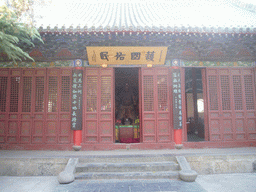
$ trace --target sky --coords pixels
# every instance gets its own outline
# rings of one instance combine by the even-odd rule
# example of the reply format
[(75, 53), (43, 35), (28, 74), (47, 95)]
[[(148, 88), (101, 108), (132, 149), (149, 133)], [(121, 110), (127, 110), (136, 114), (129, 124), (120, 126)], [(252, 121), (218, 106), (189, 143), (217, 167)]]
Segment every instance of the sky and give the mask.
[[(169, 0), (127, 0), (127, 2), (139, 2), (137, 1), (146, 2), (160, 2), (171, 1)], [(241, 2), (248, 3), (256, 5), (256, 0), (240, 0)], [(3, 5), (6, 1), (7, 0), (0, 0), (0, 5)], [(120, 2), (120, 0), (108, 0), (108, 2)], [(98, 2), (102, 2), (106, 3), (106, 0), (93, 0)], [(69, 0), (50, 0), (53, 1), (71, 1)], [(91, 0), (84, 0), (84, 2), (91, 2)], [(233, 0), (229, 0), (231, 1)], [(203, 3), (203, 0), (202, 1)]]
[[(147, 21), (142, 17), (141, 22), (131, 22), (138, 26), (161, 26), (159, 25), (166, 27), (171, 25), (178, 26), (181, 24), (201, 27), (202, 26), (206, 26), (233, 27), (240, 27), (246, 25), (250, 27), (252, 26), (256, 26), (256, 22), (255, 13), (242, 9), (238, 7), (235, 8), (229, 5), (228, 1), (233, 2), (241, 1), (246, 3), (250, 3), (256, 6), (256, 0), (192, 0), (127, 0), (123, 1), (117, 0), (72, 0), (72, 7), (70, 7), (70, 0), (43, 0), (47, 2), (52, 1), (52, 4), (46, 4), (46, 6), (37, 6), (35, 10), (37, 14), (35, 18), (36, 22), (36, 28), (41, 26), (45, 27), (49, 26), (52, 27), (56, 26), (61, 27), (64, 25), (67, 27), (72, 26), (78, 26), (78, 25), (91, 27), (93, 26), (97, 27), (102, 26), (119, 26), (119, 18), (122, 26), (126, 25), (124, 19), (125, 11), (121, 10), (118, 10), (118, 15), (115, 15), (117, 19), (116, 23), (101, 23), (104, 21), (108, 22), (108, 19), (98, 21), (95, 15), (89, 14), (92, 9), (85, 3), (94, 4), (94, 10), (98, 11), (101, 19), (106, 15), (102, 9), (97, 7), (97, 3), (113, 3), (117, 2), (134, 4), (135, 3), (150, 3), (145, 7), (150, 7), (151, 14), (146, 16), (149, 21)], [(180, 5), (176, 7), (169, 2), (176, 2), (174, 3)], [(157, 3), (161, 3), (165, 2), (164, 7)], [(142, 5), (137, 4), (138, 9)], [(0, 2), (4, 2), (7, 0), (0, 0)], [(131, 26), (131, 23), (127, 23), (128, 26)], [(152, 15), (153, 19), (149, 19)], [(158, 17), (162, 19), (154, 19)], [(115, 22), (112, 18), (111, 22)], [(135, 16), (138, 16), (137, 11)]]

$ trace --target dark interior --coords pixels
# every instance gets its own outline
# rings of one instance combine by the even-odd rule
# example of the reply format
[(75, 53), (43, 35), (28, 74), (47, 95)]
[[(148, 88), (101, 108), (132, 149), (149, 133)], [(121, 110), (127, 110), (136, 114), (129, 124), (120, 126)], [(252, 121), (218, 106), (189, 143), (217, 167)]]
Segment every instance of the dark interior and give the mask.
[(187, 122), (187, 140), (193, 142), (204, 141), (205, 139), (204, 117), (203, 93), (202, 78), (202, 72), (201, 68), (186, 68), (185, 71), (185, 78), (186, 86), (185, 84), (186, 98)]
[(115, 122), (116, 142), (127, 143), (132, 143), (139, 142), (139, 97), (138, 68), (115, 68)]

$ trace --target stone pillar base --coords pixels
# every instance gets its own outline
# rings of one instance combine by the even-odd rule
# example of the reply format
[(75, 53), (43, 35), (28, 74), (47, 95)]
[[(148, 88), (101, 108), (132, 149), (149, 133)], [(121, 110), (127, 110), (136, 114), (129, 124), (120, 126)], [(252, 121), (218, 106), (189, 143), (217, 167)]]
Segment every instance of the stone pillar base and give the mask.
[(182, 149), (183, 148), (183, 144), (175, 144), (175, 148), (178, 149)]
[(78, 146), (74, 145), (73, 148), (76, 152), (77, 151), (81, 150), (81, 146)]

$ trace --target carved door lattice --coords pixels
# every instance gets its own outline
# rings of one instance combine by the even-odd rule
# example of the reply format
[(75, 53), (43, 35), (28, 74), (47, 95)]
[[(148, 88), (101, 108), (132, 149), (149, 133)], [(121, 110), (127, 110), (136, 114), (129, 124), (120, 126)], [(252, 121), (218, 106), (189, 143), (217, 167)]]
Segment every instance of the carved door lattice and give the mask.
[(34, 144), (53, 143), (71, 143), (70, 118), (70, 107), (71, 69), (66, 69), (1, 69), (0, 72), (0, 143)]
[(142, 136), (143, 142), (170, 142), (171, 138), (170, 117), (169, 89), (170, 77), (168, 68), (142, 68), (142, 101), (142, 126), (143, 132)]
[(114, 81), (113, 78), (114, 70), (111, 68), (104, 69), (96, 68), (87, 68), (86, 71), (84, 89), (87, 94), (83, 97), (86, 102), (84, 102), (84, 106), (85, 112), (84, 117), (83, 142), (86, 143), (113, 143), (113, 122), (114, 118), (113, 101), (114, 97), (113, 92)]
[(256, 139), (256, 121), (254, 80), (253, 71), (251, 68), (219, 69), (208, 68), (207, 71), (208, 87), (209, 117), (210, 139), (212, 141), (244, 141), (250, 139)]

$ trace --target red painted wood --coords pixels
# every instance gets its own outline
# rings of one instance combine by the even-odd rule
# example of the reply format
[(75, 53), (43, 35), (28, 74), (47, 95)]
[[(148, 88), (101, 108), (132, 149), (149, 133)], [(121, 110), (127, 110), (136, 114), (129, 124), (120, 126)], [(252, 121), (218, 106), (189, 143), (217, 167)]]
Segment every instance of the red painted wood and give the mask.
[(138, 98), (139, 106), (139, 126), (140, 126), (139, 130), (140, 138), (140, 142), (143, 143), (143, 139), (142, 134), (143, 136), (142, 121), (142, 115), (143, 117), (142, 110), (142, 75), (141, 68), (139, 68), (139, 82), (138, 80), (139, 86), (139, 100)]
[(208, 111), (209, 119), (210, 137), (210, 141), (237, 141), (256, 140), (256, 131), (255, 127), (256, 123), (255, 91), (254, 86), (255, 88), (253, 73), (253, 68), (232, 68), (234, 69), (226, 68), (208, 68), (207, 71), (208, 99)]
[(58, 96), (60, 92), (58, 90), (59, 82), (58, 78), (59, 74), (59, 70), (55, 68), (51, 68), (53, 69), (47, 69), (47, 80), (46, 105), (46, 118), (45, 135), (46, 137), (45, 142), (48, 144), (56, 144), (58, 140), (58, 127), (59, 129), (58, 120), (58, 116), (57, 109), (59, 108), (58, 101)]
[(100, 82), (99, 87), (100, 85), (100, 94), (99, 113), (99, 142), (102, 143), (113, 143), (114, 137), (113, 131), (114, 127), (114, 76), (114, 69), (112, 68), (104, 68), (100, 69)]
[(9, 105), (6, 104), (9, 103), (10, 103), (10, 74), (9, 76), (10, 70), (8, 69), (4, 69), (0, 70), (1, 77), (1, 82), (0, 86), (1, 96), (0, 100), (1, 100), (0, 120), (0, 144), (2, 143), (6, 143), (6, 137), (8, 130), (8, 119), (9, 113), (8, 115), (9, 109)]
[(99, 89), (98, 91), (99, 73), (99, 69), (97, 68), (86, 68), (84, 76), (84, 85), (83, 83), (84, 88), (83, 101), (84, 99), (83, 106), (84, 106), (83, 115), (84, 119), (83, 124), (83, 137), (82, 142), (85, 143), (98, 143), (99, 138), (98, 137), (98, 110), (99, 112), (98, 105), (98, 95)]
[(170, 77), (168, 69), (159, 67), (159, 68), (141, 68), (142, 80), (142, 123), (143, 141), (144, 143), (157, 142), (171, 142), (170, 113), (170, 106), (169, 91)]
[(62, 68), (64, 69), (60, 69), (60, 80), (59, 78), (60, 84), (58, 92), (59, 94), (58, 106), (59, 106), (58, 110), (59, 116), (58, 115), (59, 120), (58, 125), (59, 123), (58, 138), (58, 143), (70, 143), (72, 139), (71, 122), (71, 98), (72, 92), (71, 94), (72, 88), (72, 68)]
[(22, 70), (21, 85), (20, 84), (21, 92), (20, 99), (21, 97), (20, 122), (20, 133), (19, 135), (20, 143), (29, 144), (31, 143), (32, 123), (33, 123), (32, 119), (33, 119), (32, 105), (35, 103), (32, 101), (35, 97), (33, 93), (34, 93), (34, 89), (32, 89), (34, 84), (33, 82), (34, 78), (33, 79), (34, 73), (34, 69), (28, 69), (26, 70)]
[(114, 127), (113, 120), (114, 122), (114, 72), (113, 68), (86, 68), (85, 82), (84, 87), (85, 92), (84, 97), (84, 118), (85, 122), (83, 128), (83, 143), (113, 143), (114, 135), (113, 131)]
[(206, 69), (204, 68), (205, 69), (201, 69), (202, 79), (203, 94), (204, 104), (204, 125), (205, 141), (209, 141), (209, 127), (208, 114), (208, 110), (207, 93), (207, 85), (206, 81), (207, 83), (206, 74)]
[(82, 130), (74, 130), (73, 133), (73, 141), (75, 146), (81, 146), (82, 138)]
[(36, 144), (40, 144), (45, 143), (45, 130), (46, 122), (45, 124), (46, 117), (47, 103), (45, 102), (46, 98), (46, 93), (47, 83), (46, 81), (47, 77), (47, 73), (46, 69), (35, 69), (33, 83), (33, 87), (32, 92), (33, 90), (32, 99), (32, 122), (33, 120), (32, 127), (32, 143)]
[(182, 144), (182, 129), (175, 129), (174, 132), (174, 140), (175, 144), (176, 144), (179, 145), (177, 144)]
[(6, 142), (9, 143), (19, 143), (20, 141), (19, 135), (20, 131), (20, 111), (21, 95), (22, 91), (20, 87), (21, 87), (21, 77), (22, 73), (21, 69), (10, 69), (10, 95), (9, 93), (10, 98), (10, 102), (8, 103), (9, 107), (9, 111), (6, 113), (8, 114), (7, 135)]

